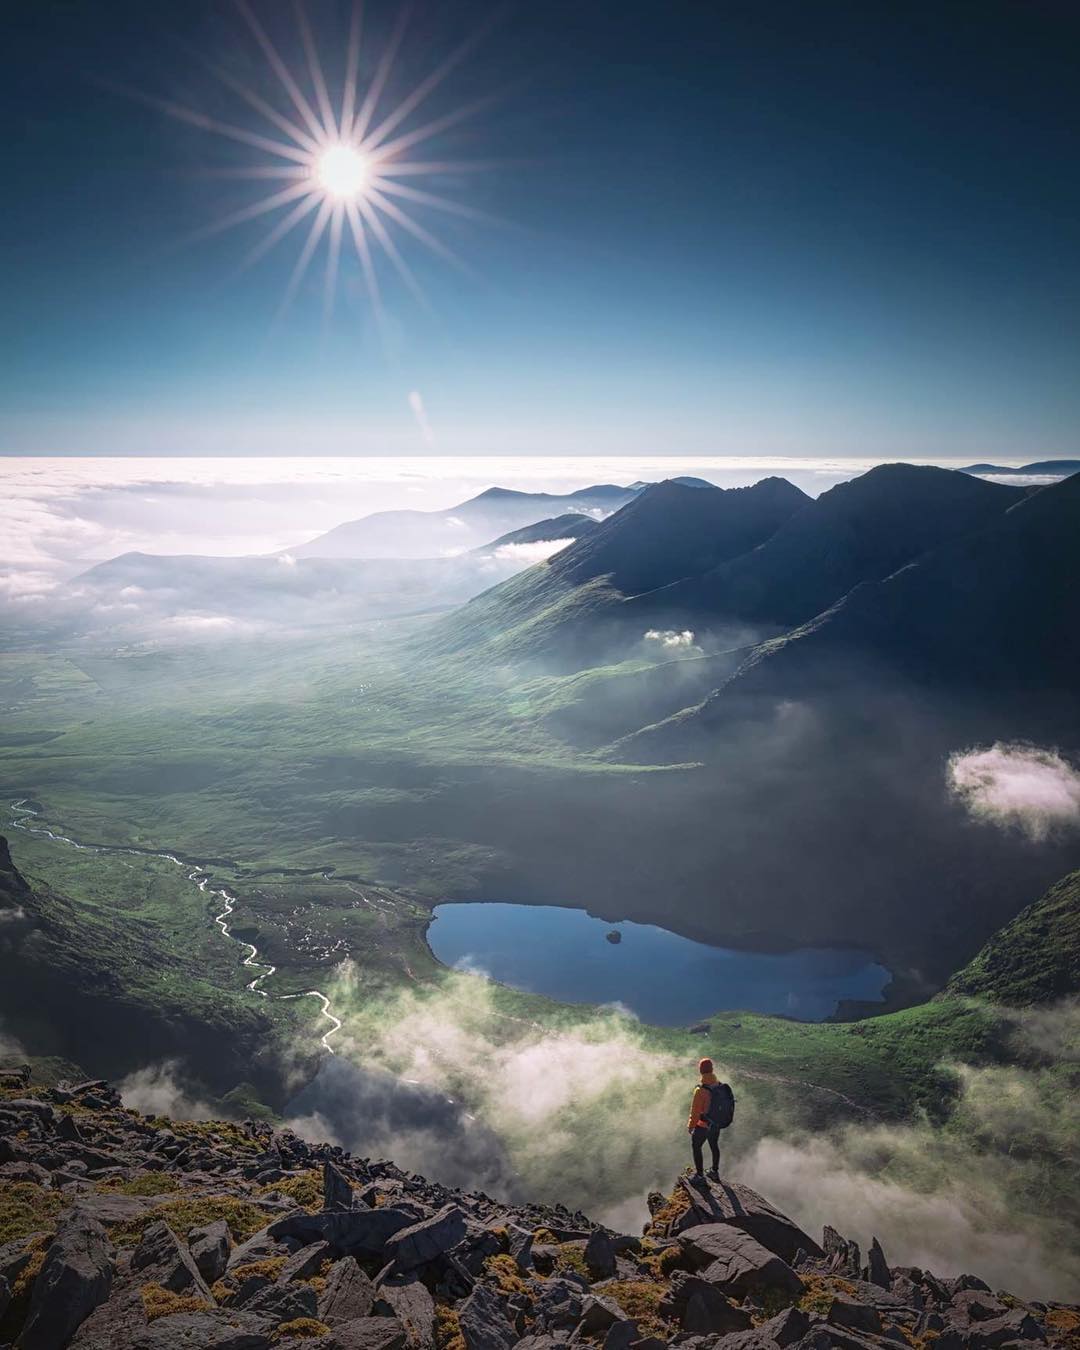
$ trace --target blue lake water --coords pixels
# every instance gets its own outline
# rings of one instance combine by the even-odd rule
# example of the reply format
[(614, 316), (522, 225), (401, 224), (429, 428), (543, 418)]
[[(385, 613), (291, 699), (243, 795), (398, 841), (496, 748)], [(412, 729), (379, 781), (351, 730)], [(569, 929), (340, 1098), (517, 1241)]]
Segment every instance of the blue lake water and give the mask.
[[(579, 909), (499, 903), (457, 903), (438, 906), (427, 936), (432, 952), (447, 966), (482, 972), (500, 983), (562, 1001), (623, 1004), (645, 1021), (661, 1025), (687, 1025), (723, 1010), (743, 1010), (784, 1015), (806, 1021), (820, 1021), (832, 1014), (841, 1000), (879, 1001), (891, 975), (866, 952), (850, 949), (807, 948), (783, 953), (764, 953), (716, 947), (694, 941), (652, 925), (600, 920)], [(606, 939), (612, 930), (622, 935), (618, 945)]]

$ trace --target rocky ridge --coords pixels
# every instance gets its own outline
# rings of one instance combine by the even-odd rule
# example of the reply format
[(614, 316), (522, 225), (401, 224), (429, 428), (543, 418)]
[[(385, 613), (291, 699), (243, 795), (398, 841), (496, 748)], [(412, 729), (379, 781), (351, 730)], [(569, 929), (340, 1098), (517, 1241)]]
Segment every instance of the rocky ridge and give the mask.
[(507, 1206), (486, 1195), (452, 1190), (386, 1162), (360, 1158), (259, 1122), (181, 1122), (128, 1110), (104, 1080), (40, 1088), (19, 1070), (0, 1073), (0, 1344), (24, 1350), (264, 1350), (298, 1341), (333, 1350), (549, 1350), (565, 1345), (618, 1350), (660, 1350), (668, 1344), (695, 1350), (896, 1350), (997, 1350), (1004, 1347), (1080, 1347), (1080, 1307), (1023, 1301), (968, 1274), (945, 1280), (918, 1268), (890, 1266), (876, 1239), (863, 1261), (858, 1246), (827, 1226), (818, 1242), (749, 1188), (731, 1180), (700, 1184), (681, 1176), (671, 1194), (649, 1196), (650, 1221), (641, 1237), (617, 1234), (564, 1207)]

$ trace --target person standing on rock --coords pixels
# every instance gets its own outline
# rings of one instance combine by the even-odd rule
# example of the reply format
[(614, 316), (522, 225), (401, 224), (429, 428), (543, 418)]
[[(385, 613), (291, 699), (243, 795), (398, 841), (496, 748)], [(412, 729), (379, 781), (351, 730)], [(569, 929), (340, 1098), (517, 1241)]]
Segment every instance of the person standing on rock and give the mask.
[(688, 1124), (694, 1165), (695, 1179), (704, 1179), (703, 1147), (707, 1140), (710, 1148), (712, 1165), (708, 1173), (710, 1179), (719, 1181), (719, 1132), (731, 1122), (734, 1105), (734, 1097), (728, 1084), (719, 1082), (715, 1074), (712, 1060), (704, 1057), (699, 1063), (700, 1080), (693, 1093)]

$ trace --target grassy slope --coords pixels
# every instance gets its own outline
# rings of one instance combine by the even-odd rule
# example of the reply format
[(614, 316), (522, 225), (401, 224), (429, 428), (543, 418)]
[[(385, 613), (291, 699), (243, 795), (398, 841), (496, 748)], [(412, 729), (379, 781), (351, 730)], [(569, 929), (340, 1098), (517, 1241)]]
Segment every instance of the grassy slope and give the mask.
[(953, 977), (946, 989), (955, 996), (979, 997), (1014, 1006), (1048, 1003), (1080, 992), (1080, 870), (1066, 876), (995, 935), (966, 967)]

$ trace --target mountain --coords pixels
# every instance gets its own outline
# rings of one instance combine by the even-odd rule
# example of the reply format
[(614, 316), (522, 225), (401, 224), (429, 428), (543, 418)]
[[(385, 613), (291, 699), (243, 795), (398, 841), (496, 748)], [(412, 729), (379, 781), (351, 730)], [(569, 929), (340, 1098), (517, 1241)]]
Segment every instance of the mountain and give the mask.
[(440, 626), (435, 639), (451, 650), (493, 640), (501, 654), (530, 654), (558, 660), (579, 660), (605, 642), (604, 621), (624, 597), (654, 590), (685, 576), (700, 574), (762, 542), (810, 499), (784, 479), (770, 478), (746, 488), (691, 487), (667, 481), (647, 487), (585, 537), (541, 564), (480, 596)]
[[(5, 1159), (0, 1335), (26, 1350), (263, 1350), (306, 1341), (325, 1350), (505, 1350), (573, 1345), (650, 1346), (706, 1344), (720, 1350), (877, 1350), (925, 1342), (923, 1326), (952, 1350), (1070, 1344), (1076, 1310), (1000, 1292), (974, 1276), (891, 1265), (876, 1237), (863, 1260), (857, 1244), (826, 1224), (818, 1241), (756, 1191), (736, 1180), (680, 1177), (669, 1194), (651, 1193), (645, 1235), (620, 1234), (567, 1207), (512, 1202), (445, 1186), (385, 1161), (372, 1161), (260, 1120), (185, 1120), (124, 1109), (120, 1093), (103, 1080), (40, 1086), (18, 1070), (1, 1077), (0, 1153)], [(1032, 1280), (1032, 1253), (1018, 1234), (1015, 1240)]]
[(942, 543), (988, 524), (1023, 497), (1023, 490), (989, 482), (955, 471), (899, 463), (881, 466), (833, 488), (805, 504), (763, 544), (709, 571), (628, 602), (627, 618), (643, 615), (671, 627), (717, 617), (786, 628), (808, 621), (862, 582), (879, 580)]
[(556, 517), (542, 520), (505, 534), (473, 551), (485, 555), (495, 553), (501, 548), (512, 548), (517, 546), (560, 541), (574, 541), (592, 534), (598, 527), (597, 519), (579, 512), (569, 512)]
[(1080, 471), (1080, 460), (1061, 459), (1033, 462), (1019, 467), (1011, 466), (1000, 466), (987, 463), (982, 463), (968, 466), (958, 471), (963, 473), (981, 475), (1034, 476), (1070, 476)]
[(286, 550), (295, 558), (430, 558), (475, 548), (492, 539), (562, 513), (574, 512), (598, 516), (606, 516), (629, 502), (640, 489), (600, 483), (567, 494), (529, 493), (495, 486), (454, 507), (436, 511), (399, 510), (379, 512), (338, 526), (309, 542)]
[(1043, 897), (1028, 907), (991, 938), (971, 962), (953, 976), (943, 992), (947, 995), (987, 999), (1012, 1006), (1050, 1003), (1080, 994), (1080, 871), (1075, 871), (1054, 885)]
[[(1025, 496), (987, 527), (945, 544), (879, 582), (865, 582), (804, 626), (755, 648), (726, 683), (699, 707), (677, 717), (682, 742), (737, 709), (744, 715), (747, 700), (825, 697), (834, 707), (861, 691), (864, 699), (878, 691), (903, 687), (937, 699), (951, 698), (970, 723), (978, 709), (986, 709), (986, 724), (1006, 730), (1010, 713), (1023, 713), (1027, 726), (1045, 724), (1071, 740), (1077, 731), (1077, 673), (1080, 663), (1080, 482), (1075, 475)], [(648, 731), (648, 738), (666, 735), (663, 724)]]

